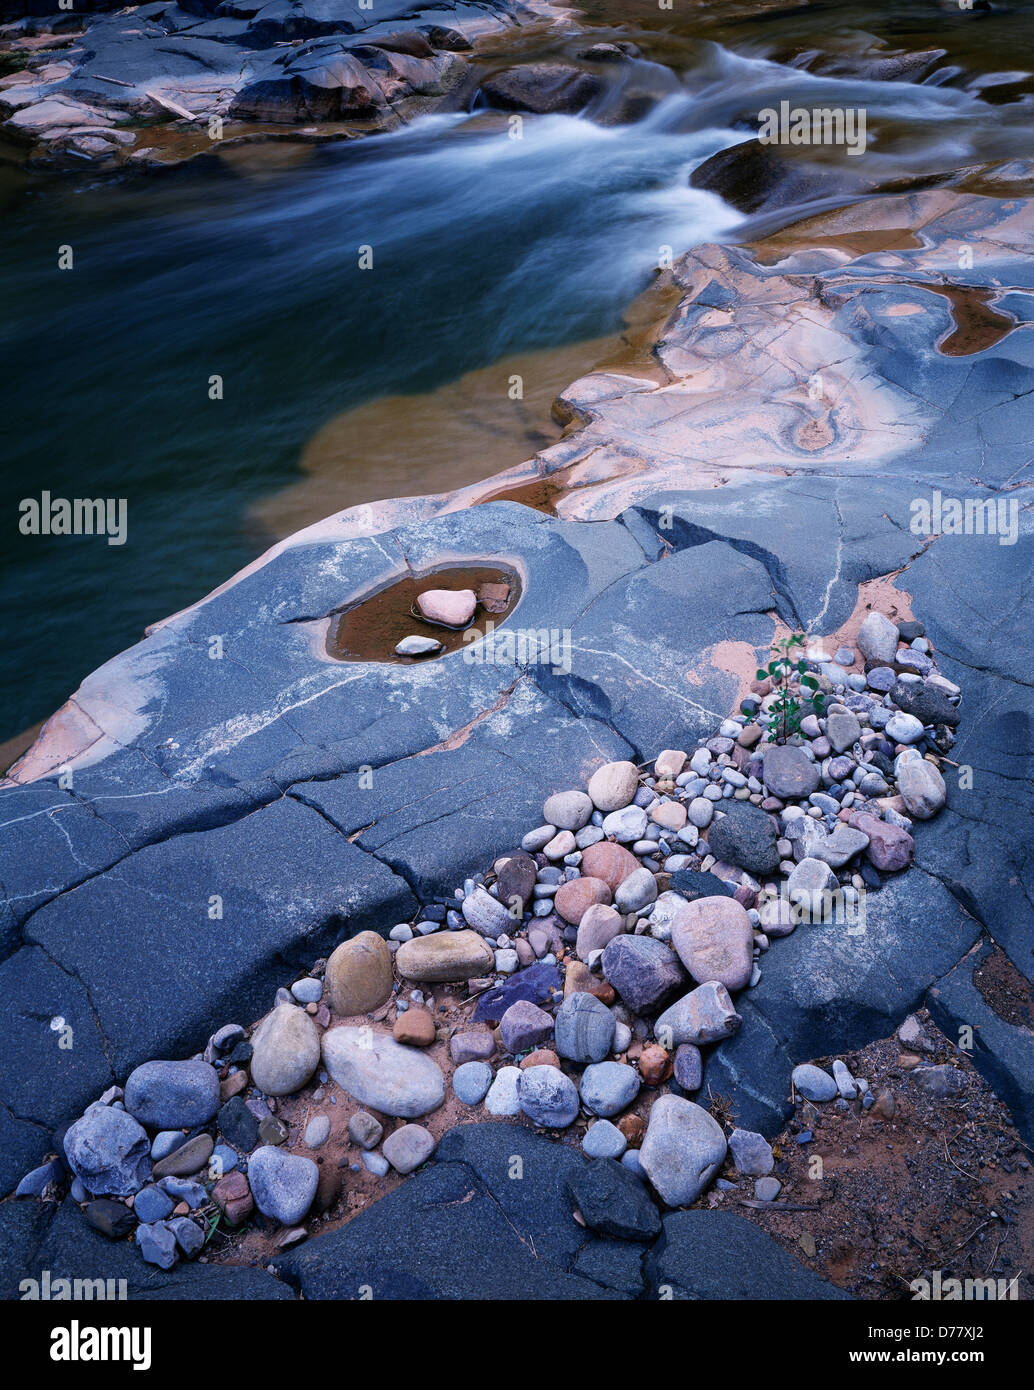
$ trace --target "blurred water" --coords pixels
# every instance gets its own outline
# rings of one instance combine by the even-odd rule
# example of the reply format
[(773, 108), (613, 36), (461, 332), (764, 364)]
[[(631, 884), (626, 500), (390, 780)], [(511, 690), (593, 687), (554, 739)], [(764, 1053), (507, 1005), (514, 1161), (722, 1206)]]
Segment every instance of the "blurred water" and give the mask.
[[(879, 134), (873, 158), (902, 171), (968, 162), (992, 141), (1009, 146), (1014, 123), (959, 86), (884, 84), (813, 77), (760, 56), (738, 56), (711, 42), (693, 44), (677, 74), (660, 62), (637, 63), (587, 114), (607, 122), (625, 81), (662, 98), (646, 118), (631, 126), (563, 116), (524, 119), (523, 140), (510, 140), (505, 119), (482, 113), (430, 117), (397, 134), (315, 149), (298, 165), (264, 178), (226, 170), (35, 193), (6, 214), (0, 234), (1, 339), (7, 355), (2, 407), (9, 447), (3, 478), (3, 605), (13, 657), (0, 673), (0, 740), (51, 712), (92, 668), (140, 636), (143, 626), (202, 596), (262, 549), (269, 538), (248, 527), (248, 507), (292, 480), (306, 441), (331, 417), (380, 396), (426, 391), (513, 353), (591, 339), (618, 329), (622, 308), (648, 284), (662, 245), (678, 251), (730, 233), (740, 220), (718, 198), (688, 188), (690, 170), (713, 152), (742, 138), (748, 115), (781, 99), (869, 106)], [(46, 490), (58, 497), (126, 497), (129, 542), (112, 548), (98, 538), (23, 537), (17, 533), (18, 501)], [(416, 469), (405, 492), (434, 491), (436, 479)], [(73, 247), (74, 270), (57, 269), (61, 245)], [(222, 376), (224, 399), (209, 400), (209, 378)], [(361, 246), (373, 247), (373, 269), (357, 268)], [(370, 475), (368, 498), (386, 495)]]

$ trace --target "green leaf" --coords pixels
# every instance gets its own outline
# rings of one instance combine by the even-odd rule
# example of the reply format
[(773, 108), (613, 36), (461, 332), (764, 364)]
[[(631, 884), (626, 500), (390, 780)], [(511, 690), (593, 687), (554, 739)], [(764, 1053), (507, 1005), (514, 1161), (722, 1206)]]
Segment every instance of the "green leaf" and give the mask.
[(818, 683), (815, 677), (811, 675), (803, 675), (801, 681), (801, 685), (809, 689), (817, 690), (818, 686)]
[(755, 679), (760, 682), (766, 680), (768, 677), (768, 672), (763, 669), (757, 669)]
[(802, 674), (807, 671), (807, 663), (804, 659), (800, 659), (797, 663), (797, 668), (798, 672)]
[(775, 675), (781, 663), (777, 660), (774, 660), (768, 664), (768, 675)]

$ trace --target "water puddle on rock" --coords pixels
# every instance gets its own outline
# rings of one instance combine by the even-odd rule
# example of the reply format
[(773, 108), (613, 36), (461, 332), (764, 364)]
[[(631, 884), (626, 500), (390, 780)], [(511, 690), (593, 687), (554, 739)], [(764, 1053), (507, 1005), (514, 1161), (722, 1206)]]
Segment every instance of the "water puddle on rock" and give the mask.
[[(407, 665), (435, 660), (468, 644), (473, 630), (483, 636), (489, 621), (498, 629), (518, 604), (521, 592), (520, 578), (513, 568), (498, 564), (442, 566), (417, 577), (407, 576), (334, 616), (327, 634), (326, 651), (334, 659), (344, 661), (383, 662)], [(431, 589), (473, 590), (479, 600), (470, 622), (462, 629), (448, 627), (417, 617), (417, 597)], [(424, 656), (412, 657), (395, 655), (395, 648), (406, 636), (433, 638), (441, 644), (440, 650)]]

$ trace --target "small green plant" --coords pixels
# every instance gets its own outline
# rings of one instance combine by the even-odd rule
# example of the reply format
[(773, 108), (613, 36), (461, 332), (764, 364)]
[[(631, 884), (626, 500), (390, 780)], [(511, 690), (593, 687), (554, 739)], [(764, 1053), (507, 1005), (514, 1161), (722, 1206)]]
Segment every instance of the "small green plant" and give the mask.
[[(790, 686), (795, 677), (799, 687), (807, 691), (816, 714), (822, 714), (826, 697), (818, 688), (818, 680), (807, 671), (807, 662), (796, 652), (805, 642), (804, 633), (795, 633), (774, 644), (771, 649), (773, 656), (766, 669), (759, 668), (755, 674), (758, 681), (770, 680), (776, 697), (769, 707), (770, 722), (768, 732), (768, 742), (785, 742), (799, 731), (803, 710), (802, 702)], [(752, 709), (745, 704), (741, 708), (743, 713), (752, 714)]]

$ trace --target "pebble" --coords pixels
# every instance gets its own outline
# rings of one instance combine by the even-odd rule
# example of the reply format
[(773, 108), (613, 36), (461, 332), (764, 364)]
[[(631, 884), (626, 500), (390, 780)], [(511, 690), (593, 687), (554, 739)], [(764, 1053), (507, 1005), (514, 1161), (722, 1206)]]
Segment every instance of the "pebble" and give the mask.
[(559, 887), (554, 900), (555, 910), (564, 921), (577, 927), (586, 911), (594, 904), (599, 903), (609, 905), (611, 900), (611, 889), (604, 881), (588, 874), (564, 883)]
[(568, 994), (557, 1012), (554, 1025), (556, 1051), (560, 1056), (576, 1062), (586, 1063), (602, 1061), (612, 1049), (615, 1021), (613, 1014), (600, 1000), (585, 992)]
[(392, 955), (385, 940), (374, 931), (364, 931), (338, 945), (327, 961), (325, 980), (327, 1000), (332, 1013), (341, 1018), (375, 1011), (390, 998), (394, 981)]
[(782, 799), (795, 798), (804, 799), (817, 789), (819, 784), (819, 770), (809, 758), (803, 747), (790, 744), (771, 744), (766, 747), (763, 764), (765, 784), (772, 795)]
[(394, 654), (402, 656), (419, 656), (437, 653), (443, 649), (443, 644), (432, 638), (416, 635), (411, 635), (404, 638), (394, 647)]
[(518, 1097), (520, 1109), (542, 1128), (566, 1128), (576, 1119), (579, 1112), (579, 1097), (574, 1083), (559, 1069), (549, 1066), (533, 1066), (518, 1072)]
[(521, 1108), (519, 1099), (518, 1086), (522, 1070), (514, 1066), (504, 1066), (499, 1069), (484, 1099), (485, 1107), (490, 1114), (501, 1116), (512, 1116), (518, 1114)]
[(330, 1118), (326, 1115), (317, 1115), (308, 1121), (304, 1131), (303, 1142), (309, 1148), (318, 1148), (329, 1138), (331, 1126)]
[(866, 615), (860, 626), (856, 640), (857, 647), (866, 660), (886, 665), (893, 664), (896, 655), (898, 642), (898, 632), (894, 623), (881, 613), (873, 611)]
[(582, 1075), (580, 1089), (582, 1103), (595, 1115), (607, 1117), (617, 1114), (631, 1105), (639, 1092), (640, 1079), (635, 1069), (627, 1064), (608, 1060), (588, 1065)]
[(452, 1035), (449, 1045), (450, 1055), (456, 1066), (474, 1060), (488, 1060), (494, 1056), (496, 1049), (495, 1038), (487, 1028), (476, 1028)]
[(910, 815), (921, 820), (931, 819), (944, 805), (946, 800), (946, 788), (943, 778), (937, 768), (928, 760), (923, 758), (914, 750), (909, 750), (898, 757), (895, 763), (895, 774), (899, 792)]
[(661, 1199), (670, 1207), (688, 1206), (708, 1186), (726, 1155), (726, 1139), (721, 1127), (708, 1112), (690, 1101), (669, 1095), (661, 1095), (655, 1100), (650, 1112), (646, 1133), (639, 1155), (641, 1165)]
[(539, 1046), (552, 1038), (554, 1025), (552, 1016), (528, 1000), (518, 1000), (509, 1006), (500, 1021), (499, 1030), (503, 1045), (509, 1053), (516, 1054)]
[(645, 810), (635, 806), (629, 806), (608, 814), (604, 820), (602, 828), (606, 836), (612, 837), (620, 843), (628, 843), (642, 839), (646, 833), (649, 822)]
[(627, 1140), (620, 1130), (607, 1119), (600, 1119), (590, 1126), (582, 1141), (582, 1150), (591, 1158), (601, 1158), (620, 1159), (627, 1149)]
[(350, 1139), (362, 1149), (371, 1151), (379, 1143), (383, 1135), (383, 1126), (375, 1117), (365, 1110), (357, 1110), (349, 1119), (347, 1128)]
[(301, 1221), (308, 1211), (316, 1191), (320, 1171), (315, 1162), (303, 1156), (290, 1154), (278, 1147), (264, 1146), (257, 1149), (250, 1158), (248, 1168), (248, 1180), (257, 1207), (262, 1214), (285, 1225), (293, 1225)]
[(697, 1091), (702, 1083), (702, 1058), (699, 1049), (694, 1045), (686, 1043), (678, 1046), (673, 1057), (673, 1072), (675, 1081), (684, 1091)]
[(728, 1138), (728, 1146), (737, 1170), (743, 1176), (762, 1177), (772, 1172), (775, 1162), (773, 1151), (767, 1140), (760, 1133), (735, 1128)]
[[(395, 956), (395, 965), (400, 975), (407, 979), (424, 983), (462, 982), (491, 970), (494, 965), (494, 953), (482, 936), (474, 930), (456, 930), (417, 938), (402, 944)], [(502, 916), (500, 925), (512, 928), (514, 923), (508, 912), (483, 890), (478, 890)]]
[(291, 991), (295, 998), (304, 1004), (311, 1003), (319, 1003), (323, 993), (323, 983), (319, 980), (309, 976), (295, 982), (291, 987)]
[(231, 1225), (239, 1225), (250, 1217), (254, 1209), (254, 1203), (246, 1176), (239, 1172), (234, 1172), (216, 1182), (212, 1190), (212, 1199), (224, 1214)]
[(252, 1038), (253, 1051), (251, 1073), (254, 1084), (267, 1095), (280, 1096), (293, 1094), (309, 1081), (320, 1062), (320, 1041), (318, 1031), (310, 1016), (302, 1009), (291, 1004), (276, 1007), (257, 1027)]
[(522, 839), (521, 847), (524, 851), (534, 854), (542, 851), (547, 843), (553, 838), (557, 831), (557, 826), (547, 824), (527, 833)]
[(436, 1146), (436, 1141), (427, 1129), (415, 1124), (407, 1124), (396, 1130), (386, 1138), (382, 1147), (383, 1155), (398, 1172), (404, 1175), (412, 1172), (431, 1157)]
[(154, 1165), (151, 1175), (157, 1179), (168, 1176), (189, 1177), (200, 1171), (208, 1163), (214, 1148), (214, 1141), (211, 1135), (203, 1133), (197, 1135), (164, 1159)]
[(754, 1185), (754, 1194), (757, 1201), (770, 1202), (776, 1199), (782, 1189), (782, 1185), (778, 1179), (770, 1176), (764, 1176), (757, 1179)]
[(838, 1059), (832, 1063), (833, 1076), (840, 1096), (846, 1099), (853, 1099), (857, 1094), (857, 1089), (854, 1079), (846, 1065), (842, 1060)]
[(71, 1169), (92, 1196), (127, 1196), (139, 1190), (151, 1173), (150, 1145), (146, 1131), (134, 1118), (122, 1110), (97, 1103), (88, 1107), (82, 1118), (69, 1127), (64, 1138), (64, 1151)]
[(553, 794), (547, 799), (542, 808), (544, 821), (553, 825), (560, 831), (579, 831), (588, 825), (593, 811), (593, 802), (587, 794), (579, 790), (569, 790)]
[(468, 1106), (477, 1105), (485, 1098), (493, 1081), (492, 1068), (484, 1061), (470, 1061), (459, 1066), (453, 1074), (452, 1081), (453, 1090), (458, 1099)]
[(638, 911), (657, 899), (658, 889), (656, 876), (645, 868), (640, 868), (626, 878), (618, 887), (614, 896), (615, 905), (618, 911), (626, 914)]
[(750, 978), (752, 967), (753, 931), (747, 912), (739, 902), (727, 897), (705, 897), (686, 904), (672, 923), (672, 943), (682, 963), (693, 978), (700, 983), (717, 981), (732, 992), (745, 987)]
[(333, 1028), (323, 1035), (322, 1046), (324, 1063), (334, 1081), (363, 1105), (385, 1114), (409, 1119), (416, 1118), (437, 1108), (445, 1098), (445, 1079), (436, 1062), (425, 1053), (399, 1044), (393, 1039), (364, 1027), (343, 1027)]
[(418, 1047), (432, 1046), (436, 1039), (436, 1030), (433, 1017), (427, 1008), (420, 1006), (412, 1006), (397, 1018), (393, 1026), (392, 1035), (395, 1041), (404, 1045)]
[(134, 1198), (133, 1211), (139, 1222), (150, 1223), (161, 1220), (171, 1214), (175, 1205), (169, 1195), (156, 1186), (148, 1186), (141, 1189)]
[(151, 1144), (151, 1156), (153, 1161), (158, 1161), (167, 1156), (184, 1143), (187, 1137), (181, 1130), (164, 1130), (156, 1134)]
[(164, 1270), (171, 1269), (177, 1261), (178, 1257), (175, 1235), (166, 1222), (156, 1222), (137, 1226), (135, 1234), (135, 1241), (144, 1260)]
[(205, 1234), (198, 1225), (187, 1217), (181, 1215), (170, 1218), (166, 1224), (173, 1234), (177, 1245), (186, 1258), (191, 1259), (198, 1255), (205, 1245)]
[(382, 1177), (386, 1176), (391, 1169), (387, 1159), (382, 1154), (372, 1151), (364, 1151), (360, 1156), (362, 1165), (375, 1176)]
[(416, 603), (422, 617), (429, 622), (454, 628), (464, 628), (473, 618), (477, 605), (477, 596), (473, 590), (467, 589), (453, 591), (441, 589), (430, 589), (417, 596)]
[(622, 760), (605, 764), (594, 773), (588, 783), (588, 794), (599, 811), (606, 814), (630, 805), (634, 800), (638, 786), (638, 769), (632, 762)]
[(174, 1176), (168, 1176), (161, 1179), (159, 1185), (162, 1191), (166, 1192), (176, 1203), (185, 1202), (191, 1210), (196, 1210), (207, 1203), (208, 1195), (204, 1186), (199, 1182)]
[(827, 1072), (812, 1064), (801, 1064), (793, 1069), (792, 1080), (795, 1090), (808, 1101), (822, 1102), (834, 1099), (838, 1093), (837, 1083)]
[(695, 1047), (726, 1039), (739, 1029), (743, 1020), (736, 1011), (728, 991), (719, 981), (711, 980), (695, 989), (660, 1014), (654, 1026), (655, 1035), (665, 1047), (671, 1049), (683, 1044), (691, 1044)]
[(885, 728), (889, 738), (898, 743), (909, 745), (914, 744), (922, 738), (924, 731), (924, 726), (921, 720), (910, 714), (898, 711), (887, 720)]

